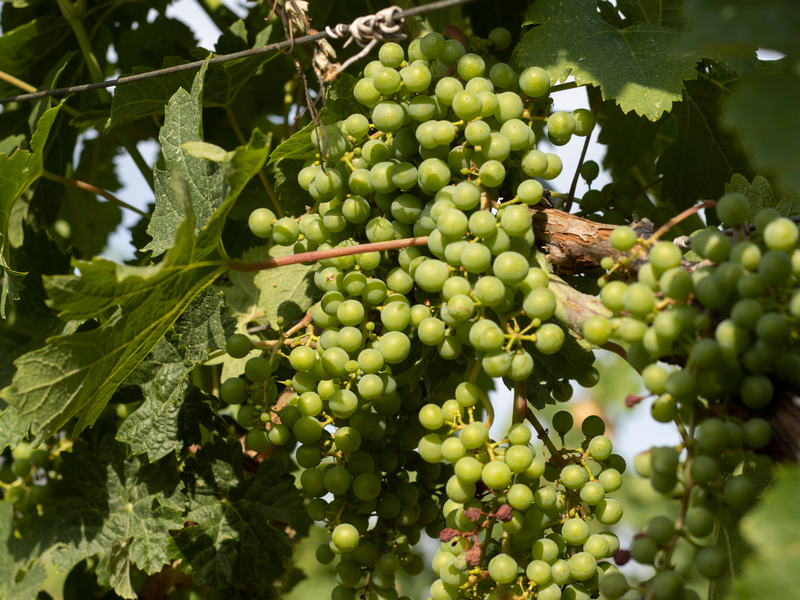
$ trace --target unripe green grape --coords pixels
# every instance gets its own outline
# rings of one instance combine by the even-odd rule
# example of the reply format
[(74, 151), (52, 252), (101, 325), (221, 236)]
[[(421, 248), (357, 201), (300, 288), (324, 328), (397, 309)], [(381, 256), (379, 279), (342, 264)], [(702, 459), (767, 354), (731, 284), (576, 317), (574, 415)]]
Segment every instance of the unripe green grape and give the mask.
[(546, 180), (551, 180), (557, 178), (561, 173), (563, 169), (563, 164), (559, 156), (553, 153), (546, 153), (547, 161), (547, 167), (544, 173), (539, 176)]
[(359, 534), (357, 529), (352, 525), (348, 523), (337, 525), (332, 534), (332, 541), (341, 551), (346, 552), (354, 550), (359, 542)]
[(578, 552), (569, 559), (570, 570), (572, 577), (580, 581), (586, 581), (596, 574), (597, 567), (597, 563), (595, 558), (587, 552)]
[(596, 124), (596, 120), (592, 111), (582, 108), (573, 111), (572, 114), (575, 124), (574, 134), (581, 137), (586, 137), (592, 132)]
[(585, 469), (579, 465), (575, 464), (568, 464), (561, 470), (560, 477), (562, 483), (566, 488), (574, 490), (579, 489), (585, 485), (588, 479), (588, 475)]
[(518, 566), (514, 558), (507, 554), (499, 554), (489, 561), (488, 569), (489, 575), (496, 582), (505, 584), (513, 581), (517, 578)]
[(620, 598), (628, 591), (629, 587), (624, 574), (618, 572), (613, 573), (609, 573), (600, 579), (600, 591), (602, 595), (610, 600), (616, 600)]
[(521, 166), (525, 174), (531, 177), (543, 177), (548, 170), (549, 166), (549, 160), (548, 155), (538, 150), (532, 150), (526, 154), (521, 163)]
[(725, 500), (729, 505), (738, 510), (743, 511), (749, 508), (755, 500), (758, 492), (757, 488), (751, 479), (743, 475), (730, 477), (725, 483), (724, 490)]
[(744, 431), (745, 441), (748, 446), (755, 449), (759, 449), (767, 446), (771, 439), (771, 427), (766, 419), (756, 418), (752, 418), (744, 423)]
[(272, 234), (273, 224), (276, 219), (276, 215), (268, 209), (264, 208), (260, 208), (253, 211), (248, 218), (248, 226), (253, 234), (260, 238), (269, 238)]
[(691, 508), (687, 511), (684, 523), (687, 531), (692, 535), (698, 538), (702, 538), (707, 536), (713, 531), (715, 522), (713, 514), (706, 508), (700, 506), (696, 506)]
[(445, 50), (445, 39), (440, 33), (431, 32), (420, 38), (419, 45), (419, 49), (428, 60), (433, 60), (439, 58)]
[(612, 493), (620, 489), (622, 482), (622, 478), (618, 470), (614, 468), (609, 468), (602, 471), (598, 477), (598, 481), (606, 493)]
[(540, 352), (544, 354), (554, 354), (560, 350), (565, 340), (565, 335), (563, 330), (559, 325), (552, 323), (548, 323), (543, 325), (537, 330), (536, 335), (535, 347)]
[(269, 439), (268, 434), (264, 429), (254, 428), (247, 434), (246, 443), (249, 448), (255, 452), (260, 453), (265, 452), (271, 448), (272, 444)]
[(534, 367), (534, 361), (531, 355), (526, 351), (518, 351), (512, 355), (511, 366), (508, 372), (508, 376), (514, 381), (524, 381), (532, 374)]
[(679, 598), (683, 592), (684, 588), (684, 582), (682, 577), (675, 571), (663, 571), (657, 574), (653, 580), (651, 585), (654, 593), (655, 600), (671, 600)]
[(646, 536), (634, 538), (630, 549), (632, 558), (641, 564), (652, 564), (658, 551), (657, 544), (653, 540)]
[(322, 428), (320, 423), (314, 417), (302, 416), (292, 425), (292, 429), (295, 436), (301, 444), (314, 444), (322, 437)]
[(283, 246), (290, 246), (297, 242), (299, 235), (299, 228), (297, 223), (292, 218), (282, 218), (273, 224), (272, 237), (276, 244)]
[(614, 525), (621, 519), (623, 512), (622, 506), (617, 500), (610, 498), (604, 498), (595, 508), (595, 514), (597, 517), (599, 522), (605, 525)]
[(229, 404), (241, 404), (247, 399), (247, 383), (239, 377), (226, 379), (222, 384), (220, 390), (221, 399)]
[(550, 88), (550, 78), (548, 73), (544, 69), (537, 67), (530, 67), (521, 72), (519, 79), (519, 86), (523, 93), (533, 98), (537, 98), (546, 95)]
[(570, 136), (575, 130), (576, 124), (575, 119), (572, 114), (562, 111), (552, 113), (547, 121), (547, 129), (550, 134), (557, 138), (562, 138)]
[(635, 246), (638, 240), (638, 235), (632, 228), (625, 226), (614, 228), (609, 238), (612, 245), (615, 249), (621, 252), (627, 252)]
[(578, 546), (582, 545), (588, 540), (589, 534), (589, 528), (585, 521), (579, 518), (570, 518), (563, 524), (561, 534), (567, 543), (574, 546)]
[(454, 475), (448, 480), (445, 489), (446, 493), (449, 498), (456, 502), (465, 502), (474, 497), (476, 489), (474, 484), (464, 482)]

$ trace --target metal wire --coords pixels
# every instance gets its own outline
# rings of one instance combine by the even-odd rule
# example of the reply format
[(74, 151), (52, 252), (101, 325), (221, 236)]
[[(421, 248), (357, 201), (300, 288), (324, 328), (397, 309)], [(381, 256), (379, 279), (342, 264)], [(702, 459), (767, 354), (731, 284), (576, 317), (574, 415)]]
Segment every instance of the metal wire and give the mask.
[[(200, 60), (185, 64), (95, 83), (35, 92), (0, 99), (0, 105), (16, 102), (30, 101), (45, 97), (77, 93), (112, 87), (191, 70), (198, 69), (207, 61)], [(328, 30), (269, 45), (238, 52), (209, 58), (208, 63), (212, 65), (281, 50), (297, 45), (310, 43), (320, 39), (327, 38), (335, 39), (337, 34), (332, 35)], [(393, 13), (393, 18), (400, 20), (438, 10), (470, 3), (477, 0), (440, 0), (435, 2)], [(348, 25), (338, 25), (331, 30), (346, 27), (349, 32), (352, 26), (364, 21), (364, 16)], [(374, 14), (367, 17), (374, 19)]]

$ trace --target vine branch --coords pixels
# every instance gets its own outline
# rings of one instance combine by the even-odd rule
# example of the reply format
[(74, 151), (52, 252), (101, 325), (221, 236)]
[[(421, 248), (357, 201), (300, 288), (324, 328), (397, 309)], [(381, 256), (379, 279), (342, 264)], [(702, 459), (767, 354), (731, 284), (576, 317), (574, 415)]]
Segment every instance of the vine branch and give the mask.
[(296, 264), (319, 261), (319, 260), (394, 249), (399, 249), (427, 244), (429, 237), (419, 237), (366, 244), (309, 252), (249, 263), (245, 263), (233, 260), (227, 263), (229, 269), (240, 272), (249, 272), (266, 270)]
[(72, 179), (43, 170), (42, 177), (62, 184), (71, 186), (91, 193), (104, 198), (110, 202), (117, 205), (122, 208), (129, 210), (136, 213), (145, 218), (150, 218), (150, 215), (118, 198), (112, 194), (93, 185), (80, 180)]

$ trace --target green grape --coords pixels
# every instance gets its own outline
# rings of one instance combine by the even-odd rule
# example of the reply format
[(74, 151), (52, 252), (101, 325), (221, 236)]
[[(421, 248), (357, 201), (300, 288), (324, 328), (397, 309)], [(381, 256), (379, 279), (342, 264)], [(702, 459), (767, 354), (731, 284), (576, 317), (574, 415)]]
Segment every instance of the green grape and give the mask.
[(591, 506), (598, 504), (604, 497), (605, 493), (604, 487), (600, 483), (589, 481), (581, 488), (580, 497), (582, 501)]
[(282, 246), (289, 246), (297, 242), (299, 235), (299, 228), (297, 223), (291, 218), (282, 218), (273, 224), (272, 234), (273, 240), (278, 244)]
[(513, 581), (517, 578), (518, 566), (514, 558), (507, 554), (498, 554), (489, 561), (488, 568), (489, 576), (496, 582), (505, 584)]
[(552, 417), (552, 427), (558, 432), (562, 434), (567, 433), (573, 427), (574, 421), (573, 417), (568, 411), (559, 411)]
[(248, 447), (255, 452), (260, 453), (265, 452), (272, 447), (268, 434), (264, 429), (254, 428), (246, 435), (246, 443)]
[(630, 549), (632, 558), (641, 564), (651, 564), (654, 562), (658, 549), (657, 544), (650, 538), (645, 536), (643, 537), (638, 537), (634, 539)]
[(544, 69), (537, 67), (530, 67), (521, 72), (519, 79), (519, 86), (523, 93), (533, 98), (537, 98), (546, 95), (550, 88), (550, 78), (548, 73)]
[(497, 63), (492, 66), (489, 72), (489, 78), (496, 87), (503, 88), (509, 88), (517, 81), (518, 77), (517, 75), (510, 66), (504, 63)]
[(276, 220), (276, 215), (271, 211), (265, 208), (260, 208), (253, 211), (248, 218), (248, 226), (253, 234), (260, 238), (268, 238), (272, 235), (273, 225)]
[(557, 307), (557, 300), (555, 294), (547, 287), (534, 288), (525, 298), (522, 307), (528, 317), (534, 319), (546, 320), (554, 315)]
[(521, 163), (521, 166), (525, 174), (531, 177), (542, 177), (548, 171), (549, 165), (549, 160), (548, 155), (538, 150), (532, 150), (526, 154)]
[(482, 184), (490, 188), (495, 188), (500, 186), (504, 181), (506, 173), (506, 170), (501, 161), (495, 160), (488, 160), (480, 166), (479, 173), (479, 177)]
[(581, 108), (573, 111), (572, 113), (575, 123), (575, 127), (574, 134), (583, 137), (588, 136), (593, 130), (596, 124), (596, 119), (591, 110)]
[(597, 563), (595, 558), (587, 552), (578, 552), (569, 559), (570, 570), (572, 577), (580, 581), (587, 581), (593, 576), (594, 576), (597, 570)]
[(409, 92), (422, 92), (428, 89), (432, 80), (432, 75), (430, 69), (422, 63), (414, 63), (403, 69), (400, 73), (405, 87)]
[(680, 598), (684, 588), (684, 581), (679, 573), (671, 571), (663, 571), (657, 574), (653, 580), (651, 585), (654, 593), (655, 600), (670, 600)]
[(460, 433), (460, 441), (463, 446), (468, 449), (476, 449), (484, 445), (488, 439), (488, 428), (481, 422), (476, 421), (465, 426)]
[(621, 519), (623, 512), (622, 506), (616, 499), (605, 498), (595, 507), (595, 514), (597, 517), (599, 522), (605, 525), (614, 525)]
[(295, 436), (301, 444), (314, 444), (322, 437), (322, 426), (315, 418), (307, 416), (301, 416), (292, 426), (292, 430)]
[(724, 552), (719, 548), (715, 546), (708, 546), (699, 549), (695, 557), (695, 566), (699, 574), (703, 577), (709, 579), (715, 579), (720, 577), (724, 574), (728, 567), (728, 559)]
[(511, 150), (511, 146), (509, 140), (500, 133), (494, 132), (490, 134), (490, 139), (482, 147), (482, 155), (488, 160), (502, 162), (506, 160), (510, 154)]
[(752, 418), (744, 423), (744, 435), (746, 444), (750, 447), (755, 449), (759, 449), (768, 445), (771, 439), (771, 427), (768, 421), (760, 418)]
[(579, 518), (570, 518), (563, 524), (561, 534), (567, 543), (574, 546), (578, 546), (582, 545), (588, 540), (589, 534), (589, 528), (585, 521)]
[(686, 530), (692, 535), (698, 538), (703, 538), (710, 534), (714, 528), (714, 516), (707, 508), (696, 506), (689, 509), (686, 514), (684, 522)]
[(453, 100), (458, 92), (463, 91), (463, 86), (458, 80), (452, 77), (444, 77), (438, 81), (435, 87), (435, 95), (437, 100), (442, 104), (449, 106), (452, 104)]
[(579, 465), (573, 464), (568, 464), (561, 470), (560, 477), (562, 484), (569, 489), (575, 490), (579, 489), (585, 485), (588, 479), (588, 475), (585, 469)]
[(703, 455), (699, 455), (693, 458), (690, 471), (692, 478), (695, 482), (702, 486), (707, 485), (717, 478), (719, 471), (719, 465), (715, 459), (709, 456)]
[(565, 340), (565, 335), (563, 330), (560, 326), (553, 323), (548, 323), (543, 325), (537, 330), (536, 337), (535, 346), (538, 351), (544, 354), (554, 354), (560, 350)]
[(729, 505), (738, 510), (743, 511), (749, 508), (755, 500), (757, 495), (757, 488), (751, 479), (743, 475), (730, 477), (725, 483), (724, 490), (725, 500)]
[(563, 164), (559, 156), (553, 153), (546, 153), (547, 165), (546, 171), (539, 176), (546, 180), (551, 180), (557, 178), (561, 173), (563, 169)]
[(528, 274), (529, 266), (528, 260), (523, 256), (515, 252), (507, 251), (499, 254), (493, 262), (493, 266), (494, 276), (501, 280), (506, 285), (517, 285), (521, 283)]
[(628, 591), (629, 587), (625, 576), (621, 573), (616, 572), (614, 573), (609, 573), (602, 577), (600, 583), (600, 591), (602, 595), (610, 600), (616, 600), (620, 598)]
[(514, 381), (524, 381), (532, 374), (534, 367), (534, 362), (532, 356), (526, 351), (517, 351), (512, 357), (511, 366), (507, 375)]
[(410, 351), (410, 339), (404, 334), (397, 331), (387, 333), (380, 338), (377, 349), (381, 354), (387, 363), (392, 364), (396, 364), (403, 361), (408, 355)]
[(360, 536), (358, 531), (352, 524), (344, 523), (336, 526), (332, 534), (332, 542), (341, 552), (346, 552), (354, 550), (358, 544)]
[(247, 384), (243, 379), (236, 377), (238, 378), (230, 378), (225, 380), (220, 387), (220, 393), (221, 399), (229, 404), (241, 404), (247, 399)]
[(568, 137), (574, 133), (576, 125), (575, 119), (572, 114), (562, 111), (551, 114), (547, 121), (547, 127), (548, 133), (557, 138), (563, 138)]
[(635, 246), (638, 240), (638, 235), (632, 228), (625, 226), (614, 228), (609, 238), (612, 245), (615, 249), (621, 252), (627, 252)]

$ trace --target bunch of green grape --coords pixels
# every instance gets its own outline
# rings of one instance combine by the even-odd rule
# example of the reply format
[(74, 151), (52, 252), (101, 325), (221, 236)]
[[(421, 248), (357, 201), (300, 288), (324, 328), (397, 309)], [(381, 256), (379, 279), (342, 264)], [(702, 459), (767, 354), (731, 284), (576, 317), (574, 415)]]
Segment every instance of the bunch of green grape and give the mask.
[[(618, 261), (603, 259), (609, 274), (601, 278), (601, 301), (617, 315), (610, 319), (592, 316), (583, 325), (584, 338), (600, 346), (612, 340), (628, 345), (628, 361), (642, 373), (644, 384), (654, 398), (650, 411), (657, 422), (677, 422), (683, 443), (676, 447), (657, 447), (636, 457), (635, 471), (649, 480), (655, 490), (681, 502), (677, 519), (657, 516), (631, 545), (631, 556), (635, 561), (656, 567), (656, 576), (641, 589), (652, 588), (655, 599), (664, 600), (687, 598), (683, 578), (675, 569), (671, 556), (678, 539), (686, 539), (697, 548), (695, 566), (700, 575), (713, 580), (725, 573), (729, 561), (726, 551), (708, 541), (717, 527), (733, 528), (757, 499), (757, 485), (747, 473), (731, 476), (722, 466), (743, 453), (765, 451), (774, 437), (770, 421), (780, 389), (792, 389), (800, 380), (799, 322), (800, 316), (800, 250), (797, 246), (800, 233), (796, 224), (769, 207), (756, 213), (752, 232), (745, 224), (751, 211), (748, 199), (739, 193), (728, 193), (719, 200), (716, 211), (721, 222), (736, 231), (736, 238), (713, 227), (700, 231), (690, 239), (694, 256), (687, 256), (673, 243), (639, 239), (633, 230), (623, 226), (612, 232), (611, 241), (616, 249), (629, 254)], [(604, 593), (609, 598), (619, 598), (628, 587), (621, 575), (612, 579)], [(648, 258), (635, 277), (630, 268), (636, 255)], [(670, 369), (660, 358), (681, 367)]]
[(442, 507), (447, 527), (442, 533), (440, 547), (433, 560), (433, 568), (438, 577), (429, 591), (432, 599), (478, 598), (495, 599), (502, 593), (507, 597), (535, 597), (543, 600), (596, 597), (602, 579), (619, 570), (608, 560), (621, 547), (618, 538), (611, 531), (590, 532), (595, 520), (601, 527), (615, 525), (623, 515), (620, 503), (608, 495), (620, 489), (626, 462), (613, 452), (602, 419), (595, 416), (585, 419), (581, 428), (585, 438), (580, 448), (565, 448), (563, 438), (573, 425), (572, 415), (564, 410), (554, 415), (553, 426), (562, 438), (562, 449), (547, 461), (530, 445), (531, 431), (522, 423), (511, 425), (506, 438), (497, 442), (490, 439), (486, 425), (473, 419), (472, 409), (481, 394), (475, 386), (467, 382), (459, 384), (454, 398), (441, 407), (429, 403), (419, 411), (420, 424), (433, 432), (425, 436), (418, 449), (424, 460), (434, 463), (444, 460), (454, 466), (445, 488), (447, 498)]
[[(533, 66), (519, 73), (490, 54), (509, 45), (510, 33), (498, 28), (485, 40), (471, 39), (469, 49), (434, 32), (410, 43), (407, 52), (397, 43), (385, 43), (353, 88), (353, 96), (365, 109), (340, 122), (317, 128), (310, 135), (320, 154), (298, 173), (298, 185), (308, 192), (308, 213), (299, 218), (278, 218), (266, 208), (256, 209), (248, 221), (254, 235), (300, 253), (427, 236), (427, 245), (394, 250), (372, 251), (321, 260), (313, 281), (323, 296), (312, 308), (310, 325), (292, 337), (260, 345), (264, 351), (246, 362), (244, 375), (222, 382), (221, 398), (238, 405), (237, 422), (250, 430), (245, 441), (252, 450), (265, 453), (275, 446), (294, 449), (309, 516), (329, 528), (332, 540), (317, 551), (319, 561), (330, 564), (337, 556), (335, 600), (363, 597), (395, 598), (395, 572), (419, 573), (424, 563), (411, 550), (423, 530), (434, 539), (455, 517), (456, 502), (485, 503), (487, 510), (506, 504), (516, 512), (504, 528), (520, 539), (527, 514), (560, 530), (559, 520), (595, 515), (603, 498), (581, 509), (577, 491), (561, 492), (559, 506), (532, 507), (540, 475), (528, 473), (535, 455), (527, 440), (486, 452), (488, 431), (480, 421), (482, 408), (475, 382), (479, 373), (521, 382), (532, 376), (537, 355), (558, 353), (566, 339), (563, 328), (552, 321), (558, 304), (536, 251), (530, 209), (547, 193), (541, 183), (559, 176), (563, 165), (557, 155), (536, 150), (535, 119), (546, 119), (549, 138), (557, 146), (590, 133), (595, 121), (591, 111), (557, 112), (543, 118), (533, 104), (547, 99), (551, 81), (545, 70)], [(399, 379), (427, 346), (442, 360), (470, 364), (471, 375), (451, 398), (437, 402)], [(249, 337), (240, 333), (228, 340), (228, 353), (237, 359), (251, 355), (254, 347)], [(492, 549), (489, 531), (485, 559), (500, 565), (505, 557), (523, 564), (531, 557)], [(464, 460), (450, 460), (444, 449), (459, 446)], [(523, 529), (532, 545), (540, 531), (529, 524)], [(468, 465), (484, 483), (457, 474)], [(580, 472), (583, 453), (566, 457)], [(480, 590), (495, 590), (499, 578), (481, 583)], [(567, 559), (575, 544), (560, 547), (559, 557)], [(284, 385), (291, 390), (285, 402), (277, 400)], [(468, 597), (482, 597), (476, 582)], [(287, 365), (292, 379), (276, 376)], [(598, 473), (588, 472), (576, 491)], [(482, 427), (467, 449), (465, 440)], [(524, 508), (523, 487), (532, 500)], [(555, 588), (579, 579), (568, 577)]]
[(60, 463), (58, 446), (67, 445), (65, 440), (62, 444), (57, 442), (53, 451), (49, 450), (46, 444), (35, 450), (29, 442), (21, 442), (5, 455), (0, 457), (0, 487), (3, 491), (3, 501), (13, 504), (15, 511), (21, 515), (26, 515), (35, 510), (37, 505), (44, 501), (52, 492), (51, 480), (57, 477), (57, 470)]

